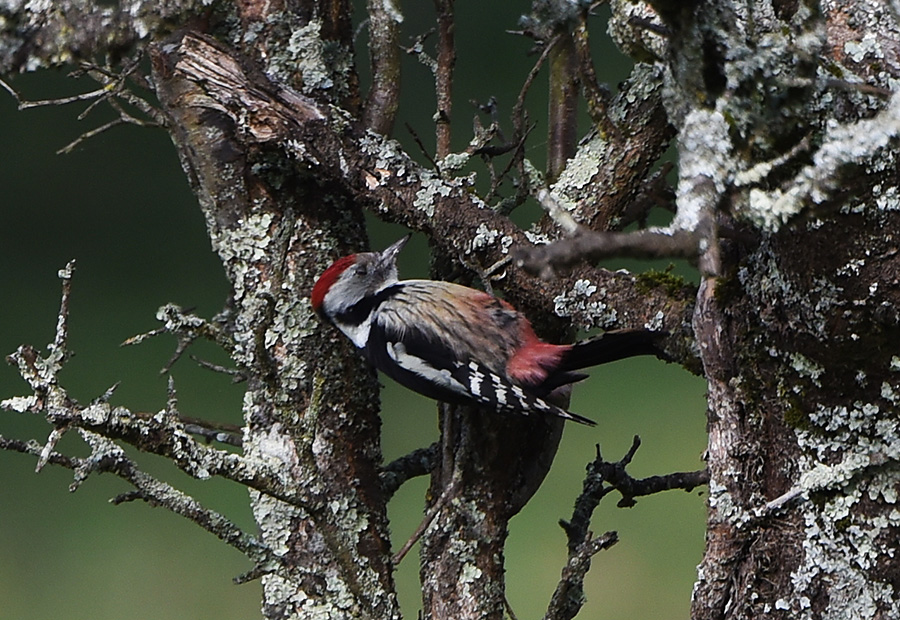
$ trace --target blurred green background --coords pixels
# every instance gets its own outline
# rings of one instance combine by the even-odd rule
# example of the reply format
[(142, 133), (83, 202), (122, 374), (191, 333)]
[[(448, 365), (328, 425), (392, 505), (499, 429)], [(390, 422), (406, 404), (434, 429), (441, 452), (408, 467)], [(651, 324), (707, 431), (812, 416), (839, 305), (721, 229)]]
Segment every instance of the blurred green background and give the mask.
[[(112, 118), (100, 111), (76, 121), (85, 104), (17, 111), (13, 98), (0, 93), (0, 291), (0, 353), (6, 355), (25, 342), (41, 349), (52, 339), (59, 302), (58, 270), (74, 257), (77, 261), (70, 315), (70, 348), (76, 353), (62, 373), (66, 388), (83, 403), (121, 381), (112, 403), (147, 412), (164, 407), (167, 381), (158, 372), (174, 350), (174, 339), (162, 336), (135, 347), (119, 347), (127, 337), (158, 327), (153, 315), (161, 304), (173, 301), (208, 317), (221, 309), (228, 287), (206, 237), (203, 221), (165, 132), (122, 126), (85, 142), (69, 155), (53, 154), (78, 136)], [(129, 487), (111, 476), (92, 477), (74, 494), (67, 492), (72, 473), (50, 466), (35, 475), (35, 458), (0, 451), (0, 620), (64, 618), (221, 619), (259, 617), (260, 584), (232, 585), (230, 579), (251, 567), (242, 556), (184, 519), (140, 503), (113, 506), (106, 501)], [(643, 476), (699, 468), (705, 443), (704, 383), (676, 367), (641, 358), (599, 368), (575, 392), (572, 408), (601, 422), (595, 430), (569, 424), (551, 474), (528, 506), (512, 522), (507, 554), (508, 599), (520, 619), (541, 617), (565, 562), (565, 539), (557, 519), (569, 516), (597, 442), (608, 459), (621, 458), (636, 433), (644, 442), (631, 468), (632, 475)], [(593, 531), (618, 530), (622, 542), (597, 557), (586, 584), (589, 601), (580, 618), (688, 618), (690, 591), (703, 547), (704, 499), (701, 493), (673, 492), (640, 500), (634, 509), (615, 509), (616, 495), (607, 499), (594, 516)], [(454, 117), (456, 148), (463, 149), (470, 136), (471, 103), (497, 96), (504, 122), (535, 57), (527, 55), (531, 42), (503, 31), (516, 28), (528, 2), (457, 2), (458, 59)], [(184, 358), (172, 369), (183, 414), (239, 424), (242, 388)], [(431, 442), (437, 437), (435, 408), (430, 402), (388, 382), (384, 391), (384, 451), (387, 461)], [(186, 477), (160, 458), (139, 456), (145, 468), (253, 530), (245, 489), (217, 480), (199, 482)], [(419, 153), (403, 124), (408, 121), (432, 149), (433, 82), (430, 73), (414, 59), (404, 59), (404, 92), (396, 135), (412, 153)], [(389, 506), (395, 549), (402, 544), (421, 521), (425, 479), (405, 485)], [(95, 89), (92, 81), (66, 79), (62, 71), (12, 77), (12, 83), (28, 100), (62, 96)], [(598, 72), (613, 87), (628, 74), (629, 64), (606, 40), (603, 17), (592, 22)], [(527, 157), (543, 165), (547, 77), (541, 76), (529, 97), (531, 119), (538, 122)], [(419, 607), (416, 553), (410, 554), (396, 572), (405, 617), (414, 618)], [(2, 413), (0, 435), (44, 441), (49, 430), (41, 418)], [(400, 262), (405, 277), (427, 277), (424, 240), (417, 237)], [(403, 42), (431, 27), (431, 2), (407, 8)], [(13, 367), (0, 364), (0, 399), (29, 393)], [(382, 248), (402, 231), (373, 221), (373, 246)], [(214, 362), (227, 363), (220, 351), (202, 342), (190, 352)], [(61, 441), (60, 449), (73, 455), (88, 454), (75, 433)], [(527, 220), (538, 212), (533, 206), (517, 216)], [(364, 82), (367, 63), (364, 50), (359, 59)]]

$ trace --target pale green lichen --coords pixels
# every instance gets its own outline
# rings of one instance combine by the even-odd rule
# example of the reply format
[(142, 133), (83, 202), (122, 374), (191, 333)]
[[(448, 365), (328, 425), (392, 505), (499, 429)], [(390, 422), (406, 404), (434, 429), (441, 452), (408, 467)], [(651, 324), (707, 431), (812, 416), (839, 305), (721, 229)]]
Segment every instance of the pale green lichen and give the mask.
[(453, 173), (457, 172), (466, 166), (470, 158), (469, 154), (465, 152), (460, 153), (450, 153), (438, 162), (438, 169), (444, 174)]
[(523, 165), (525, 176), (525, 181), (530, 191), (534, 192), (539, 188), (543, 188), (546, 184), (544, 175), (529, 159), (525, 158), (523, 160)]
[(868, 56), (873, 59), (884, 59), (884, 53), (874, 32), (866, 32), (860, 41), (847, 41), (844, 45), (844, 53), (848, 56), (856, 63), (860, 63)]
[(38, 405), (38, 399), (36, 395), (24, 396), (26, 397), (18, 396), (7, 399), (0, 402), (0, 409), (4, 409), (9, 411), (13, 411), (19, 413), (25, 413), (30, 411)]
[(891, 384), (887, 382), (883, 382), (881, 386), (881, 397), (895, 405), (900, 403), (900, 395), (897, 391)]
[(648, 321), (644, 323), (643, 327), (650, 331), (658, 331), (662, 329), (664, 323), (665, 313), (660, 310)]
[[(900, 97), (894, 96), (886, 108), (872, 118), (867, 118), (854, 123), (842, 124), (833, 119), (828, 120), (821, 145), (814, 155), (812, 164), (801, 169), (786, 190), (779, 189), (768, 193), (758, 189), (751, 191), (742, 214), (765, 230), (773, 231), (811, 204), (820, 204), (826, 201), (840, 178), (838, 171), (850, 163), (865, 164), (882, 168), (894, 166), (895, 155), (890, 152), (880, 158), (879, 155), (900, 132)], [(866, 210), (868, 203), (858, 202), (858, 210)]]
[(482, 576), (482, 570), (473, 564), (467, 564), (463, 566), (458, 578), (458, 583), (463, 584), (467, 584), (473, 582)]
[(790, 353), (789, 358), (791, 366), (800, 375), (811, 379), (814, 385), (821, 387), (820, 377), (824, 374), (825, 370), (822, 366), (805, 356), (799, 353)]
[(723, 114), (719, 110), (694, 109), (686, 115), (678, 140), (680, 157), (679, 164), (679, 178), (676, 193), (677, 212), (670, 227), (675, 230), (693, 231), (698, 229), (704, 211), (708, 209), (710, 197), (707, 186), (711, 186), (717, 196), (725, 191), (726, 181), (734, 167), (729, 129)]
[(322, 22), (317, 19), (312, 19), (304, 26), (296, 29), (292, 32), (287, 45), (287, 50), (293, 57), (303, 76), (304, 90), (313, 89), (327, 90), (334, 86), (332, 76), (325, 59), (324, 46), (325, 44), (321, 36)]
[(596, 327), (608, 328), (616, 323), (618, 316), (618, 312), (599, 299), (592, 299), (595, 293), (599, 293), (599, 298), (605, 296), (607, 290), (599, 288), (588, 280), (578, 279), (571, 290), (558, 295), (554, 299), (554, 311), (556, 315), (564, 318), (579, 315), (583, 328), (590, 328)]
[[(884, 417), (879, 406), (872, 403), (856, 403), (850, 407), (819, 407), (810, 416), (811, 430), (797, 429), (796, 434), (801, 451), (799, 484), (806, 494), (830, 490), (823, 503), (805, 502), (800, 507), (805, 526), (800, 563), (791, 576), (795, 596), (783, 599), (798, 620), (853, 618), (865, 620), (881, 617), (900, 617), (900, 604), (891, 584), (873, 577), (870, 571), (885, 556), (893, 553), (891, 532), (900, 526), (900, 512), (896, 509), (873, 511), (871, 506), (861, 511), (860, 502), (864, 496), (876, 501), (882, 498), (889, 506), (897, 502), (898, 475), (896, 469), (882, 469), (883, 463), (900, 463), (900, 422)], [(822, 615), (814, 615), (802, 599), (816, 594), (823, 581), (829, 584), (829, 605)], [(843, 455), (835, 463), (834, 454)]]
[(608, 144), (605, 139), (595, 136), (579, 148), (575, 156), (568, 161), (562, 173), (552, 189), (559, 200), (571, 202), (571, 196), (578, 194), (580, 190), (591, 183), (600, 169), (600, 162), (604, 159)]
[[(715, 480), (711, 480), (709, 484), (709, 495), (708, 504), (711, 510), (715, 510), (716, 520), (720, 522), (727, 522), (737, 527), (741, 527), (748, 523), (752, 520), (753, 515), (742, 507), (735, 503), (734, 499), (726, 486)], [(737, 472), (722, 472), (721, 475), (723, 479), (733, 478), (737, 476)]]
[(449, 196), (452, 192), (452, 187), (448, 184), (444, 182), (438, 177), (430, 173), (423, 176), (421, 180), (422, 186), (417, 192), (413, 203), (415, 207), (421, 210), (429, 217), (433, 217), (435, 206), (435, 200), (437, 196)]
[(340, 532), (344, 535), (352, 537), (366, 530), (370, 524), (366, 514), (356, 509), (355, 500), (351, 495), (345, 495), (340, 497), (332, 499), (327, 505), (334, 518), (334, 523)]
[(407, 168), (407, 164), (412, 165), (407, 155), (398, 142), (388, 139), (381, 135), (371, 131), (367, 132), (359, 141), (359, 145), (361, 152), (375, 159), (373, 163), (375, 168), (390, 170), (397, 178), (404, 178), (414, 167)]
[(514, 240), (511, 236), (507, 235), (496, 229), (490, 229), (482, 222), (477, 228), (474, 236), (466, 245), (465, 254), (471, 254), (490, 247), (498, 243), (502, 254), (507, 254)]
[(531, 230), (524, 233), (529, 242), (536, 245), (548, 245), (551, 241), (550, 237), (546, 234)]

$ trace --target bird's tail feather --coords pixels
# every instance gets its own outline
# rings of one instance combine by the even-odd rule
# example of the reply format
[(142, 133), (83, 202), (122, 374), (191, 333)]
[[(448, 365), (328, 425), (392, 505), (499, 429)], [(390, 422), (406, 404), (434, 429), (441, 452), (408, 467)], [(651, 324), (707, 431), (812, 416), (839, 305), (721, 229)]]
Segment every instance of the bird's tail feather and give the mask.
[(665, 353), (659, 346), (659, 341), (668, 333), (661, 331), (653, 331), (642, 329), (623, 329), (605, 332), (601, 335), (574, 344), (561, 361), (558, 371), (567, 372), (607, 363), (634, 356), (645, 355), (654, 355), (663, 359), (668, 359)]

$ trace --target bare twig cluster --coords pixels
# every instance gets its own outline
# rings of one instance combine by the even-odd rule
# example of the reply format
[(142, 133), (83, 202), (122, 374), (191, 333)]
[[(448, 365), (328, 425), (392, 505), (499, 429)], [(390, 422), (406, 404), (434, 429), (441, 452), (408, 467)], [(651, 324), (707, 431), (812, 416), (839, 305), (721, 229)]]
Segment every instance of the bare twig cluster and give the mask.
[[(184, 472), (198, 479), (220, 476), (297, 505), (305, 505), (304, 501), (278, 471), (235, 453), (210, 447), (195, 440), (192, 435), (233, 445), (241, 445), (236, 427), (224, 427), (181, 416), (173, 381), (170, 376), (166, 408), (155, 414), (144, 414), (108, 404), (116, 385), (85, 406), (76, 402), (61, 385), (58, 376), (70, 354), (68, 347), (68, 326), (74, 260), (61, 270), (62, 296), (54, 339), (44, 357), (31, 346), (21, 346), (7, 358), (19, 371), (33, 391), (30, 395), (6, 399), (0, 405), (4, 410), (44, 416), (53, 428), (45, 444), (0, 437), (0, 448), (35, 455), (38, 471), (48, 464), (62, 466), (74, 471), (75, 477), (69, 490), (74, 491), (93, 473), (111, 473), (133, 484), (135, 490), (113, 498), (112, 503), (140, 500), (165, 508), (194, 522), (245, 554), (256, 566), (253, 577), (277, 569), (274, 556), (260, 540), (242, 531), (225, 517), (204, 507), (194, 499), (141, 470), (116, 442), (121, 441), (142, 451), (168, 457)], [(76, 430), (92, 450), (87, 458), (68, 457), (56, 451), (56, 445), (65, 433)]]
[(603, 498), (613, 491), (619, 492), (622, 496), (617, 505), (621, 507), (632, 507), (635, 503), (635, 498), (675, 489), (690, 491), (709, 482), (708, 470), (675, 473), (639, 479), (632, 478), (626, 471), (640, 445), (640, 438), (635, 436), (632, 446), (621, 460), (614, 462), (604, 461), (598, 444), (595, 460), (588, 464), (582, 492), (576, 500), (571, 519), (559, 521), (567, 536), (569, 555), (545, 618), (547, 620), (569, 620), (576, 615), (584, 603), (583, 586), (585, 576), (590, 568), (592, 556), (618, 542), (617, 532), (608, 532), (596, 538), (590, 530), (592, 514)]
[[(127, 124), (143, 127), (165, 127), (166, 120), (160, 111), (145, 99), (131, 91), (135, 86), (146, 89), (150, 86), (140, 73), (141, 55), (139, 54), (118, 71), (91, 63), (82, 63), (78, 69), (70, 73), (70, 77), (86, 76), (100, 84), (100, 88), (76, 95), (58, 98), (30, 101), (22, 99), (18, 92), (4, 80), (0, 79), (0, 86), (16, 99), (19, 110), (39, 107), (58, 106), (82, 102), (91, 102), (78, 116), (78, 120), (83, 120), (101, 105), (105, 103), (116, 113), (117, 117), (85, 132), (68, 144), (57, 151), (58, 154), (70, 153), (83, 142), (119, 125)], [(142, 118), (124, 106), (128, 105), (146, 118)]]

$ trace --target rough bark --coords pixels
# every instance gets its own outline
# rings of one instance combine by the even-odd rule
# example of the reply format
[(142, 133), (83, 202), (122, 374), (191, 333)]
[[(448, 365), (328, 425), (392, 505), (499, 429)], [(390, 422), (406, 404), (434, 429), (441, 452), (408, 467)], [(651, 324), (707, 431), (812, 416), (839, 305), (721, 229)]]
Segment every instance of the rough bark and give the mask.
[(701, 285), (693, 322), (709, 387), (709, 468), (711, 473), (707, 546), (693, 597), (693, 618), (884, 618), (898, 615), (896, 568), (898, 430), (895, 344), (898, 338), (896, 229), (896, 99), (888, 86), (899, 70), (895, 53), (897, 16), (883, 3), (682, 3), (655, 2), (671, 32), (670, 63), (672, 70), (666, 106), (684, 149), (721, 153), (701, 164), (682, 155), (679, 201), (686, 200), (700, 175), (713, 183), (720, 221), (734, 232), (722, 246), (720, 278), (706, 277)]
[[(398, 618), (386, 508), (388, 485), (382, 485), (376, 381), (347, 343), (315, 320), (305, 300), (314, 278), (335, 256), (366, 246), (362, 209), (428, 234), (439, 256), (484, 272), (519, 249), (519, 261), (505, 265), (498, 286), (534, 319), (540, 332), (561, 337), (572, 328), (643, 326), (668, 330), (667, 354), (705, 376), (709, 385), (709, 507), (707, 545), (693, 596), (693, 619), (900, 617), (897, 492), (900, 457), (900, 356), (897, 147), (900, 123), (897, 5), (870, 1), (614, 1), (611, 31), (622, 49), (641, 61), (620, 94), (607, 102), (593, 79), (581, 14), (553, 15), (555, 3), (537, 2), (529, 25), (576, 24), (574, 38), (554, 56), (569, 87), (577, 71), (598, 130), (572, 152), (572, 89), (566, 88), (551, 160), (552, 188), (524, 164), (524, 133), (508, 146), (523, 176), (516, 181), (557, 210), (538, 232), (524, 231), (477, 195), (466, 178), (453, 176), (448, 127), (441, 127), (442, 169), (425, 168), (378, 132), (390, 130), (396, 107), (396, 6), (371, 1), (375, 93), (361, 97), (352, 59), (353, 33), (346, 1), (240, 3), (211, 9), (189, 3), (121, 3), (114, 8), (74, 1), (4, 6), (0, 30), (0, 68), (9, 72), (103, 57), (113, 66), (136, 50), (149, 49), (155, 93), (233, 290), (225, 311), (211, 323), (173, 311), (160, 313), (167, 330), (189, 341), (201, 333), (225, 346), (247, 383), (241, 456), (204, 448), (191, 439), (174, 406), (149, 419), (98, 401), (84, 408), (71, 400), (56, 378), (66, 358), (65, 299), (55, 341), (46, 357), (24, 346), (11, 357), (34, 394), (2, 402), (7, 410), (46, 415), (54, 429), (45, 446), (0, 438), (0, 445), (76, 471), (77, 482), (93, 471), (113, 472), (135, 484), (139, 498), (169, 506), (248, 553), (264, 582), (264, 616)], [(426, 618), (500, 618), (503, 614), (503, 548), (509, 519), (531, 496), (554, 458), (560, 423), (516, 420), (445, 409), (440, 445), (412, 470), (432, 473), (420, 562)], [(259, 540), (139, 472), (112, 439), (166, 456), (195, 477), (220, 475), (250, 487)], [(654, 164), (674, 134), (679, 167), (671, 226), (635, 234), (604, 234), (639, 216), (628, 205), (646, 192)], [(697, 291), (670, 278), (607, 271), (572, 262), (605, 254), (687, 255), (697, 261), (702, 277)], [(575, 541), (548, 618), (569, 618), (580, 609), (580, 583), (592, 554), (616, 541), (613, 534)], [(451, 3), (443, 3), (443, 95), (448, 108), (453, 52)], [(57, 439), (76, 428), (91, 446), (91, 457), (76, 460), (54, 452)], [(562, 229), (599, 235), (542, 247)], [(518, 265), (546, 274), (568, 264), (551, 282), (532, 276)], [(126, 96), (118, 82), (97, 97)]]

